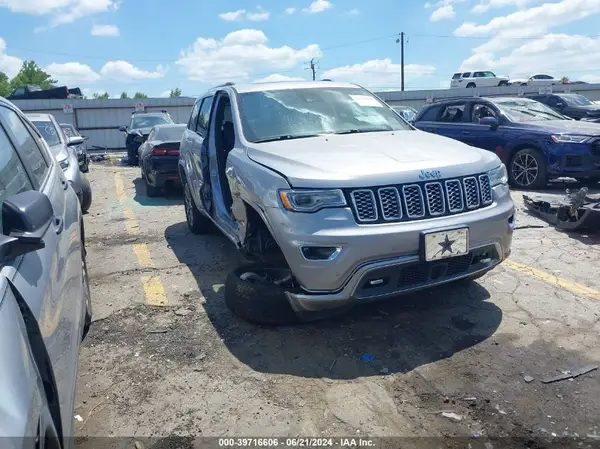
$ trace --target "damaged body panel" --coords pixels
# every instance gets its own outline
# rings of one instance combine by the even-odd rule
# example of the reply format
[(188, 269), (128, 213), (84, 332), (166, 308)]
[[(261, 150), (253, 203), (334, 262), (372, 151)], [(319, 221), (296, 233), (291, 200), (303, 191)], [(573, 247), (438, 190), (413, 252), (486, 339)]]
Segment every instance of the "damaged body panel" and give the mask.
[(532, 198), (524, 194), (523, 197), (525, 205), (532, 214), (540, 218), (559, 229), (569, 231), (600, 231), (600, 196), (590, 197), (587, 194), (589, 190), (586, 187), (574, 192), (567, 191), (567, 195), (563, 201), (557, 201), (553, 198), (544, 199), (540, 197)]

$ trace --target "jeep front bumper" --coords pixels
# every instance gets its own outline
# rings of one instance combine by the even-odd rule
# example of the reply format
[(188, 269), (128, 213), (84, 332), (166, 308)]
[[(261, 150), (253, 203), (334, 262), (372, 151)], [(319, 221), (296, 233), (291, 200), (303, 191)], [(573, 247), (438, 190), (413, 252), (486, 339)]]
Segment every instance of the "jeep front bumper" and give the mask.
[[(490, 270), (510, 254), (514, 224), (514, 205), (506, 186), (495, 186), (494, 191), (494, 202), (488, 207), (460, 214), (424, 220), (358, 226), (349, 208), (329, 209), (310, 214), (292, 213), (276, 208), (266, 209), (269, 223), (276, 223), (276, 227), (271, 229), (293, 273), (301, 288), (300, 292), (288, 293), (288, 298), (294, 309), (299, 313), (341, 308), (356, 302), (382, 298), (429, 287)], [(469, 254), (433, 262), (425, 262), (421, 257), (421, 236), (423, 232), (440, 231), (458, 227), (469, 227)], [(308, 260), (300, 249), (307, 246), (338, 248), (334, 256), (326, 260)]]

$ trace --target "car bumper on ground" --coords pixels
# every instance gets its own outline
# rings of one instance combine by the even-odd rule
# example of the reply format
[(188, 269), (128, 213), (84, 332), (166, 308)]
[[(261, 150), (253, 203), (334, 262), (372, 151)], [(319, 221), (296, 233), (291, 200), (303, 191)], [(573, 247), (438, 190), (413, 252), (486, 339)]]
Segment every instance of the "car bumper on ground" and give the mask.
[[(314, 214), (291, 214), (275, 208), (267, 210), (271, 222), (278, 222), (278, 232), (275, 236), (302, 289), (298, 292), (289, 293), (288, 297), (294, 309), (299, 313), (341, 308), (355, 302), (381, 298), (424, 288), (462, 278), (492, 269), (510, 254), (514, 224), (514, 205), (506, 186), (496, 186), (494, 190), (494, 203), (488, 207), (456, 215), (418, 221), (357, 226), (350, 209), (335, 209), (323, 210)], [(468, 227), (469, 254), (433, 262), (425, 262), (421, 255), (423, 233), (447, 230), (459, 227)], [(340, 249), (331, 260), (307, 260), (300, 249), (306, 246), (333, 247)], [(378, 281), (373, 285), (368, 284), (373, 280)]]

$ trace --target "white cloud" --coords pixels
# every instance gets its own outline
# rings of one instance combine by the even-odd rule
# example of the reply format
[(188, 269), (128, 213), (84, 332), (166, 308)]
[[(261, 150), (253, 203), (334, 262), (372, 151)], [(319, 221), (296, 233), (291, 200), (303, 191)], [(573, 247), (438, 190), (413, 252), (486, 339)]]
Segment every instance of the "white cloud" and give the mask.
[(171, 89), (169, 89), (167, 90), (162, 92), (162, 93), (158, 96), (162, 98), (166, 98), (170, 97)]
[[(355, 83), (366, 86), (384, 87), (395, 85), (400, 86), (401, 78), (401, 68), (400, 64), (395, 64), (389, 59), (372, 60), (359, 64), (349, 65), (328, 70), (323, 73), (322, 78), (331, 79), (335, 81), (346, 81)], [(419, 78), (432, 76), (436, 69), (434, 65), (407, 64), (405, 67), (405, 83), (417, 81), (417, 87), (421, 87)]]
[(176, 62), (189, 79), (207, 82), (242, 80), (248, 79), (253, 73), (271, 70), (290, 69), (303, 62), (322, 55), (318, 45), (312, 44), (300, 49), (296, 49), (286, 46), (274, 48), (267, 45), (268, 39), (261, 30), (251, 29), (243, 29), (227, 34), (222, 40), (199, 38), (188, 48), (182, 51), (179, 58)]
[(6, 54), (6, 44), (4, 40), (0, 37), (0, 72), (3, 72), (10, 78), (14, 77), (18, 73), (21, 68), (23, 62), (19, 57), (10, 56)]
[(590, 83), (600, 83), (600, 75), (584, 75), (579, 78), (582, 82), (583, 81)]
[(66, 63), (53, 63), (47, 66), (45, 69), (53, 78), (57, 80), (59, 84), (64, 84), (68, 85), (77, 84), (90, 84), (99, 80), (100, 76), (95, 72), (94, 72), (90, 66), (76, 62), (68, 62)]
[(511, 6), (515, 6), (521, 9), (531, 3), (538, 2), (541, 0), (480, 0), (480, 2), (472, 8), (472, 12), (478, 14), (486, 12), (491, 9), (504, 7)]
[(302, 81), (306, 80), (304, 78), (296, 77), (291, 77), (279, 74), (278, 73), (274, 73), (263, 78), (258, 79), (253, 82), (256, 83), (278, 82), (291, 81)]
[(91, 35), (95, 36), (116, 37), (120, 36), (119, 28), (114, 25), (93, 25), (91, 31)]
[(319, 13), (324, 12), (324, 11), (333, 7), (333, 3), (331, 1), (327, 0), (314, 0), (309, 6), (309, 7), (303, 9), (304, 12), (313, 13)]
[(244, 9), (240, 9), (235, 11), (223, 13), (218, 16), (223, 20), (228, 21), (240, 21), (244, 20), (255, 21), (265, 21), (269, 19), (270, 13), (259, 8), (254, 12), (249, 12)]
[(436, 8), (437, 9), (447, 6), (464, 2), (465, 0), (440, 0), (434, 3), (430, 2), (426, 2), (424, 5), (425, 8), (428, 9)]
[(111, 79), (121, 80), (125, 81), (129, 80), (150, 79), (155, 79), (164, 77), (165, 73), (165, 69), (159, 65), (156, 69), (156, 71), (146, 71), (138, 68), (126, 61), (119, 60), (115, 61), (109, 61), (100, 69), (100, 73), (104, 78)]
[(285, 14), (290, 15), (294, 14), (296, 12), (296, 8), (294, 7), (289, 7), (285, 9)]
[(348, 15), (353, 16), (359, 15), (360, 14), (360, 10), (356, 8), (355, 8), (348, 11)]
[(443, 6), (433, 11), (429, 19), (434, 22), (442, 20), (451, 19), (455, 17), (456, 15), (452, 5), (446, 5), (448, 6)]

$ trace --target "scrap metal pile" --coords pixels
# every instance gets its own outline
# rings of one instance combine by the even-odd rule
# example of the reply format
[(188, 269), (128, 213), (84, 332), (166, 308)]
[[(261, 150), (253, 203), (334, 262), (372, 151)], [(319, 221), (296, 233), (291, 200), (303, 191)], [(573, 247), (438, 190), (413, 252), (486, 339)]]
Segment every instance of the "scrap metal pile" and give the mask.
[(566, 197), (561, 201), (550, 197), (544, 198), (540, 196), (533, 198), (523, 194), (524, 204), (531, 213), (559, 229), (570, 231), (600, 231), (600, 195), (588, 196), (588, 188), (584, 187), (576, 191), (572, 192), (568, 189), (566, 191)]

